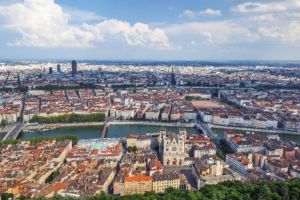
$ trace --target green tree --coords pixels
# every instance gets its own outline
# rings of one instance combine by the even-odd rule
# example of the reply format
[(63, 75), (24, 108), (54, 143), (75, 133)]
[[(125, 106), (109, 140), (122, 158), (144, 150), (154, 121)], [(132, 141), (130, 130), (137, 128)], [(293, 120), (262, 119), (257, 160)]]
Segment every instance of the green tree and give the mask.
[(9, 193), (3, 193), (1, 196), (1, 200), (6, 200), (13, 199), (13, 194)]
[(234, 153), (234, 152), (230, 146), (225, 139), (221, 139), (220, 142), (220, 148), (225, 155), (227, 154), (231, 154)]
[(2, 126), (0, 127), (4, 127), (8, 124), (7, 120), (3, 119), (2, 118), (0, 125)]
[(48, 123), (66, 123), (85, 122), (101, 122), (105, 120), (105, 115), (104, 113), (100, 113), (82, 114), (78, 114), (72, 113), (74, 114), (68, 114), (56, 116), (49, 117), (45, 117), (36, 115), (29, 121), (32, 123), (41, 123), (39, 124)]
[(52, 140), (61, 141), (70, 140), (72, 141), (72, 145), (76, 145), (78, 142), (78, 138), (75, 136), (57, 136), (55, 137), (41, 137), (33, 138), (23, 139), (11, 140), (0, 142), (0, 146), (4, 145), (8, 145), (9, 144), (14, 145), (19, 143), (23, 141), (28, 141), (32, 144), (36, 144), (41, 142), (43, 141)]
[(138, 150), (136, 146), (129, 146), (127, 149), (128, 152), (130, 153), (134, 153)]
[(267, 185), (268, 184), (263, 184), (261, 188), (260, 186), (259, 189), (257, 193), (257, 199), (260, 200), (272, 200), (272, 193), (270, 189)]
[(45, 183), (51, 183), (58, 175), (59, 177), (60, 172), (57, 170), (53, 172), (46, 178)]

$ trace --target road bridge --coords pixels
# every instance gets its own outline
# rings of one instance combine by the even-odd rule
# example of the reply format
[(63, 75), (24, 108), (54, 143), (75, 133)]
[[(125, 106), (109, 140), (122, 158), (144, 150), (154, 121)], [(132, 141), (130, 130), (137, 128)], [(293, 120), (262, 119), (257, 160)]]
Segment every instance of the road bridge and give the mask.
[(221, 138), (215, 133), (214, 133), (208, 125), (208, 124), (205, 123), (199, 120), (197, 122), (197, 127), (201, 129), (203, 133), (204, 134), (211, 139), (216, 143), (220, 143), (219, 142)]
[(104, 124), (104, 126), (102, 130), (101, 138), (106, 138), (107, 131), (109, 124), (108, 120), (107, 118)]
[(106, 138), (107, 132), (107, 130), (109, 126), (109, 111), (111, 107), (111, 101), (110, 99), (110, 103), (109, 110), (108, 108), (105, 114), (105, 119), (104, 126), (102, 130), (101, 138)]
[(4, 137), (2, 140), (2, 141), (13, 140), (17, 139), (19, 135), (22, 131), (24, 127), (23, 124), (24, 123), (19, 122), (21, 123), (16, 124)]

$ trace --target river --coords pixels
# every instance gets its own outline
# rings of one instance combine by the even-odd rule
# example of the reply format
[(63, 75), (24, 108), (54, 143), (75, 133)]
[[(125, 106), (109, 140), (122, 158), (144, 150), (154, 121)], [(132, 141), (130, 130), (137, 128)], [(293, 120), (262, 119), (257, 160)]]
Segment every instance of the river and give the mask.
[(5, 135), (5, 133), (0, 133), (0, 142), (2, 140)]
[[(76, 127), (60, 128), (53, 130), (41, 132), (37, 131), (34, 131), (20, 134), (19, 137), (20, 138), (46, 137), (53, 136), (64, 136), (69, 135), (76, 136), (80, 139), (85, 139), (100, 138), (103, 126), (87, 126), (85, 127)], [(161, 128), (165, 128), (168, 132), (177, 132), (179, 131), (179, 127), (167, 127), (152, 125), (112, 125), (108, 127), (107, 137), (109, 138), (120, 137), (125, 137), (129, 134), (141, 134), (158, 132)], [(187, 132), (190, 133), (199, 133), (196, 129), (192, 128), (186, 128)]]
[[(84, 127), (74, 127), (60, 128), (53, 130), (43, 132), (35, 131), (20, 134), (19, 138), (47, 137), (52, 136), (65, 136), (69, 135), (76, 136), (80, 139), (85, 139), (100, 138), (102, 131), (103, 126), (88, 126)], [(161, 128), (165, 128), (169, 132), (179, 132), (179, 127), (166, 127), (154, 125), (142, 125), (136, 124), (134, 125), (130, 124), (127, 125), (113, 125), (109, 126), (107, 134), (107, 138), (121, 137), (125, 137), (129, 134), (138, 134), (153, 133), (158, 132)], [(287, 135), (279, 134), (280, 138), (284, 141), (293, 141), (300, 144), (300, 136), (291, 135)], [(225, 138), (225, 129), (213, 129), (221, 138)], [(188, 133), (200, 133), (196, 129), (192, 128), (186, 128)], [(0, 134), (0, 139), (4, 137), (4, 134)], [(238, 133), (244, 133), (241, 131), (234, 131)], [(260, 134), (269, 134), (267, 133), (257, 133)]]

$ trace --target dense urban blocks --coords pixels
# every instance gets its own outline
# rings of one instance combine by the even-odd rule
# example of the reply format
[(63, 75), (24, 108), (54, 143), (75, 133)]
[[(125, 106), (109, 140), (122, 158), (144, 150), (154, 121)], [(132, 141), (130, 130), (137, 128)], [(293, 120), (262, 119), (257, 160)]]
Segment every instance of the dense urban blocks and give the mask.
[[(68, 126), (78, 124), (97, 124), (79, 122), (104, 122), (103, 134), (110, 124), (123, 123), (159, 124), (163, 126), (192, 127), (199, 129), (202, 134), (191, 134), (180, 127), (178, 134), (161, 129), (155, 133), (130, 134), (126, 139), (120, 130), (120, 138), (106, 138), (104, 133), (101, 139), (79, 140), (73, 137), (44, 138), (0, 142), (0, 192), (3, 198), (18, 197), (35, 198), (126, 199), (263, 199), (299, 199), (299, 180), (295, 179), (300, 177), (300, 149), (297, 143), (285, 140), (290, 134), (299, 135), (300, 93), (296, 85), (300, 83), (299, 68), (293, 67), (253, 66), (207, 66), (140, 64), (136, 66), (131, 64), (113, 64), (77, 63), (73, 61), (71, 65), (67, 63), (50, 63), (19, 65), (4, 64), (4, 68), (0, 68), (0, 111), (1, 131), (13, 130), (19, 126), (27, 130), (38, 127), (42, 130), (62, 126), (66, 122)], [(223, 139), (210, 128), (224, 128)], [(257, 131), (266, 132), (265, 136)], [(102, 134), (99, 128), (98, 138)]]

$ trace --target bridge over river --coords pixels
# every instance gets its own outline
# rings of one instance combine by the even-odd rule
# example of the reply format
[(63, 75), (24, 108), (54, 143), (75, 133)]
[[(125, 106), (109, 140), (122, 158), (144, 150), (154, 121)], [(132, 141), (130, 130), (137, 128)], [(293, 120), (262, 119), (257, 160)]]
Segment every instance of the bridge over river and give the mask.
[(197, 127), (202, 130), (203, 134), (204, 134), (211, 139), (216, 143), (220, 143), (219, 142), (221, 138), (215, 133), (214, 133), (208, 125), (208, 124), (205, 123), (200, 121), (197, 121)]
[(3, 141), (13, 140), (17, 139), (19, 135), (23, 130), (24, 126), (23, 119), (25, 103), (25, 98), (22, 99), (21, 111), (19, 117), (19, 119), (16, 125), (12, 127), (12, 129), (8, 132), (7, 133), (2, 140)]
[(17, 139), (19, 135), (22, 131), (24, 127), (22, 122), (19, 123), (18, 123), (3, 137), (2, 141), (13, 140)]

